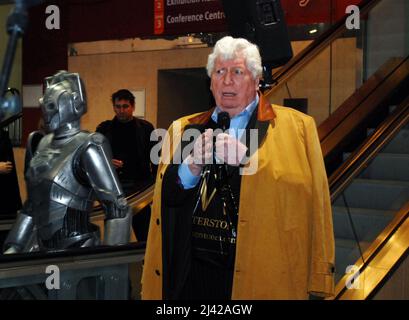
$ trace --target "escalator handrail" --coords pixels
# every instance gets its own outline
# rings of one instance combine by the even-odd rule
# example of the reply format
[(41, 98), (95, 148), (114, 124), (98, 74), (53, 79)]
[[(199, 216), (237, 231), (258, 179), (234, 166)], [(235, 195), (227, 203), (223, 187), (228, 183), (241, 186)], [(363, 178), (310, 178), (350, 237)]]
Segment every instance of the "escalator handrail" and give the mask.
[[(146, 188), (127, 197), (128, 205), (132, 208), (133, 214), (137, 213), (147, 205), (152, 202), (153, 196), (154, 184), (149, 184)], [(90, 215), (91, 221), (94, 221), (105, 217), (105, 213), (100, 205), (94, 207), (94, 209)]]
[(342, 122), (352, 115), (358, 108), (362, 108), (373, 95), (380, 102), (375, 104), (380, 105), (382, 96), (379, 92), (383, 92), (386, 84), (388, 84), (395, 74), (401, 72), (402, 67), (409, 60), (409, 56), (405, 58), (397, 57), (391, 58), (385, 63), (348, 98), (326, 119), (319, 125), (318, 130), (319, 139), (322, 142), (326, 141), (335, 130), (340, 126), (342, 126)]
[[(353, 275), (347, 274), (337, 283), (334, 297), (329, 298), (335, 300), (362, 300), (369, 299), (375, 295), (377, 291), (388, 278), (396, 266), (401, 260), (402, 256), (409, 250), (409, 239), (407, 239), (409, 232), (409, 200), (399, 211), (391, 222), (375, 240), (364, 253), (364, 263), (360, 257), (355, 263), (357, 272)], [(357, 274), (360, 276), (355, 280), (364, 279), (371, 279), (367, 283), (366, 281), (363, 288), (359, 285), (357, 290), (348, 290), (346, 283)], [(375, 257), (380, 257), (377, 262)]]
[(396, 111), (387, 118), (371, 136), (366, 139), (361, 146), (357, 148), (357, 151), (350, 156), (349, 160), (344, 162), (329, 178), (329, 185), (331, 193), (331, 200), (334, 201), (349, 184), (372, 160), (376, 155), (394, 136), (409, 120), (409, 94), (400, 104), (396, 109)]
[(0, 129), (5, 127), (12, 123), (13, 122), (21, 118), (22, 118), (22, 112), (21, 112), (17, 114), (16, 114), (5, 119), (0, 122)]
[[(318, 128), (323, 156), (325, 158), (333, 152), (342, 142), (348, 134), (361, 126), (378, 107), (383, 105), (391, 95), (409, 75), (409, 56), (401, 60), (399, 64), (384, 74), (380, 73), (375, 74), (374, 77), (383, 77), (377, 85), (376, 89), (368, 93), (367, 86), (363, 92), (357, 93), (358, 97), (362, 93), (366, 96), (360, 101), (347, 100), (347, 103), (340, 107), (330, 118), (338, 118), (340, 115), (339, 110), (343, 114), (340, 120), (332, 121), (331, 128), (322, 129), (322, 125), (326, 125), (326, 121)], [(351, 110), (347, 113), (340, 109), (349, 109)], [(323, 131), (327, 131), (327, 135), (323, 134)]]
[[(393, 138), (405, 125), (409, 123), (409, 93), (404, 101), (399, 104), (394, 113), (389, 116), (379, 127), (358, 149), (329, 179), (329, 183), (331, 194), (331, 201), (333, 202), (357, 176), (372, 161), (382, 148), (386, 146)], [(409, 225), (409, 203), (408, 201), (396, 215), (392, 221), (382, 232), (364, 253), (364, 257), (360, 258), (355, 264), (359, 270), (360, 276), (373, 262), (375, 257), (385, 248), (388, 243), (392, 245), (391, 238), (404, 223)], [(347, 273), (339, 282), (336, 288), (335, 299), (339, 299), (348, 291), (346, 287), (347, 279), (352, 276)], [(373, 287), (369, 290), (368, 285), (365, 290), (365, 298), (368, 298), (374, 291), (377, 286), (382, 282), (384, 276), (375, 281), (371, 281), (370, 285)], [(400, 255), (388, 260), (391, 265), (394, 260), (393, 266), (400, 258)]]
[[(151, 184), (141, 191), (135, 193), (127, 197), (128, 204), (132, 209), (132, 213), (136, 214), (142, 209), (146, 206), (152, 203), (153, 195), (154, 184)], [(90, 219), (92, 223), (98, 220), (103, 220), (105, 217), (105, 213), (100, 204), (94, 206), (93, 210), (90, 214)], [(0, 231), (10, 230), (15, 222), (15, 219), (12, 218), (8, 219), (0, 220)]]

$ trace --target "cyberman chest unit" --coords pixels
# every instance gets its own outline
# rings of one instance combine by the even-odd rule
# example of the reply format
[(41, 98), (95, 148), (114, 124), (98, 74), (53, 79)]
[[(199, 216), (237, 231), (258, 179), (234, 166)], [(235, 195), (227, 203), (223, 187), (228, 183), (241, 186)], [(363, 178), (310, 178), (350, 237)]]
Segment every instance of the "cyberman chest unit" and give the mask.
[(31, 161), (25, 176), (29, 200), (33, 217), (41, 244), (53, 247), (64, 247), (87, 240), (89, 245), (95, 245), (99, 243), (99, 234), (94, 226), (89, 223), (89, 214), (96, 199), (96, 195), (89, 182), (86, 175), (81, 168), (81, 153), (86, 151), (87, 147), (92, 146), (92, 135), (86, 132), (81, 132), (62, 144), (52, 140), (52, 134), (44, 137), (37, 151)]

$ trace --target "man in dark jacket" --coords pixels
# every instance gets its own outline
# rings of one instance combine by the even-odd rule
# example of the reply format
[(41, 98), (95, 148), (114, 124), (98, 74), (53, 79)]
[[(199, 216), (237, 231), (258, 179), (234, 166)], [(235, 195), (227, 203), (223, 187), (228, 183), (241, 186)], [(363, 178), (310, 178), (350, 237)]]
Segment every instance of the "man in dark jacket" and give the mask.
[(15, 163), (12, 145), (7, 132), (1, 129), (0, 132), (0, 196), (1, 201), (0, 212), (0, 219), (14, 218), (17, 212), (22, 206), (20, 195)]
[[(147, 121), (135, 118), (133, 115), (135, 108), (135, 98), (129, 90), (122, 89), (112, 94), (113, 109), (115, 113), (115, 117), (111, 120), (105, 121), (98, 125), (96, 131), (105, 135), (110, 142), (113, 154), (113, 158), (112, 163), (116, 169), (125, 194), (129, 195), (142, 190), (146, 187), (153, 183), (156, 173), (156, 166), (153, 165), (150, 159), (150, 150), (154, 144), (150, 138), (151, 134), (154, 129), (153, 125)], [(138, 241), (146, 241), (149, 227), (150, 213), (149, 205), (133, 217), (133, 229)]]

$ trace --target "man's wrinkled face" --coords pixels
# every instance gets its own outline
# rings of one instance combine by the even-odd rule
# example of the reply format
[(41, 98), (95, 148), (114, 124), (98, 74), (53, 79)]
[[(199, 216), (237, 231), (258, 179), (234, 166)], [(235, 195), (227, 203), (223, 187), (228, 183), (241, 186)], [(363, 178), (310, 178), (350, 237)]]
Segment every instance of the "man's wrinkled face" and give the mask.
[(130, 121), (133, 117), (133, 113), (135, 108), (130, 102), (129, 100), (121, 99), (115, 99), (114, 104), (114, 111), (118, 120), (121, 122), (126, 122)]
[(229, 60), (221, 60), (220, 58), (216, 58), (213, 72), (211, 76), (211, 89), (217, 105), (224, 111), (228, 112), (232, 118), (243, 110), (255, 99), (257, 92), (259, 83), (259, 79), (254, 79), (252, 74), (248, 69), (245, 62), (245, 59), (241, 57)]

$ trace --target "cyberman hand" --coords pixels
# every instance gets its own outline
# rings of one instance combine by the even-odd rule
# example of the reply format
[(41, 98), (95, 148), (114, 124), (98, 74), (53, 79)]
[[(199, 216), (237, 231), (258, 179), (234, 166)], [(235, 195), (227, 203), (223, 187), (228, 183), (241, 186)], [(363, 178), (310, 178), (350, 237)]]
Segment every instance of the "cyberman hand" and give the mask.
[(235, 138), (231, 136), (226, 133), (222, 133), (217, 135), (215, 145), (215, 157), (223, 163), (233, 166), (239, 166), (242, 162), (246, 154), (248, 148), (245, 145)]
[(193, 152), (190, 154), (186, 160), (189, 166), (189, 168), (193, 175), (199, 176), (202, 170), (202, 169), (205, 164), (211, 164), (213, 157), (213, 129), (206, 129), (205, 132), (200, 135), (197, 139), (194, 144)]

